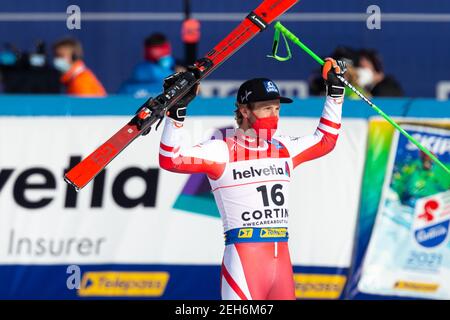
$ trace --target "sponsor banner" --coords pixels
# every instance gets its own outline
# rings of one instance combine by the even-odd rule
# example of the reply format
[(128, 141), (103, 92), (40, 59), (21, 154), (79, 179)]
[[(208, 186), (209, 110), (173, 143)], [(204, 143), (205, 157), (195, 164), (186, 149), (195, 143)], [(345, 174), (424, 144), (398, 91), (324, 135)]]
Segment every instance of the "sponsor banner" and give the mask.
[(294, 267), (294, 274), (295, 294), (297, 299), (312, 299), (335, 300), (344, 298), (344, 290), (347, 280), (348, 269), (346, 268), (307, 267)]
[[(99, 265), (0, 265), (0, 294), (1, 298), (34, 299), (93, 299), (106, 298), (141, 299), (220, 299), (220, 265), (144, 265), (101, 264)], [(297, 299), (337, 299), (343, 297), (343, 289), (346, 280), (347, 268), (306, 267), (294, 266), (294, 280)], [(16, 277), (19, 272), (23, 277)]]
[[(219, 219), (203, 215), (186, 214), (171, 208), (187, 177), (160, 170), (158, 162), (159, 132), (139, 139), (132, 144), (109, 165), (107, 169), (78, 194), (63, 181), (63, 172), (87, 155), (126, 121), (127, 117), (104, 117), (46, 118), (23, 117), (19, 118), (0, 118), (0, 214), (0, 264), (66, 264), (115, 263), (172, 264), (177, 263), (220, 264), (223, 246), (222, 226)], [(208, 245), (200, 251), (197, 246), (208, 238)], [(200, 133), (191, 131), (192, 135), (198, 135), (195, 139), (202, 140)], [(28, 129), (16, 131), (19, 126)]]
[(296, 297), (300, 299), (337, 299), (340, 297), (346, 282), (346, 276), (342, 275), (334, 275), (312, 274), (294, 274), (295, 290)]
[(0, 297), (6, 299), (101, 299), (106, 298), (137, 299), (220, 299), (220, 265), (174, 265), (120, 264), (97, 264), (87, 265), (81, 264), (79, 265), (0, 265)]
[[(450, 211), (450, 177), (428, 157), (402, 135), (391, 130), (382, 130), (383, 124), (375, 120), (370, 125), (369, 147), (362, 195), (359, 238), (351, 290), (350, 297), (364, 296), (360, 294), (438, 299), (450, 299), (450, 246), (449, 233)], [(415, 124), (402, 125), (407, 131), (435, 154), (448, 166), (450, 162), (450, 125), (441, 123), (419, 123)], [(367, 251), (364, 246), (372, 224), (375, 212), (376, 218)], [(378, 185), (384, 186), (377, 193)], [(365, 184), (370, 181), (371, 187)]]
[(97, 296), (104, 297), (161, 297), (164, 293), (170, 276), (168, 272), (135, 272), (100, 271), (102, 272), (88, 272), (83, 275), (80, 288), (77, 290), (80, 297), (93, 297)]
[[(0, 117), (0, 266), (0, 273), (10, 266), (27, 274), (31, 286), (36, 283), (36, 297), (40, 296), (37, 285), (43, 281), (65, 283), (67, 274), (51, 272), (51, 267), (60, 268), (65, 265), (164, 265), (207, 265), (220, 266), (224, 247), (223, 228), (205, 175), (182, 175), (160, 170), (158, 160), (160, 131), (138, 139), (113, 161), (103, 173), (79, 193), (74, 192), (63, 180), (64, 171), (78, 162), (127, 121), (127, 117), (56, 117)], [(364, 161), (366, 122), (361, 119), (346, 119), (343, 124), (344, 130), (334, 151), (325, 157), (304, 164), (289, 174), (293, 177), (290, 207), (290, 238), (291, 258), (294, 265), (310, 265), (346, 268), (350, 265), (353, 232), (355, 227), (360, 180)], [(216, 129), (234, 126), (231, 117), (191, 117), (186, 124), (186, 145), (193, 145), (210, 137)], [(319, 119), (290, 117), (281, 120), (280, 126), (285, 134), (302, 136), (314, 132)], [(91, 292), (102, 292), (106, 283), (133, 283), (134, 279), (127, 274), (94, 274), (86, 280), (85, 297)], [(186, 283), (182, 281), (171, 284), (174, 278), (169, 274), (167, 288), (162, 294), (162, 298), (174, 297)], [(154, 284), (163, 282), (150, 275), (136, 274), (136, 282)], [(13, 290), (6, 285), (1, 297), (13, 297), (20, 294), (19, 288)], [(105, 297), (117, 294), (129, 295), (121, 287), (112, 293), (105, 293)], [(11, 285), (17, 280), (12, 272), (12, 277), (1, 277)], [(137, 270), (131, 267), (125, 271), (162, 272), (166, 270)], [(97, 272), (117, 272), (121, 270), (105, 267)], [(326, 233), (327, 241), (322, 240)], [(269, 233), (262, 236), (273, 236)]]

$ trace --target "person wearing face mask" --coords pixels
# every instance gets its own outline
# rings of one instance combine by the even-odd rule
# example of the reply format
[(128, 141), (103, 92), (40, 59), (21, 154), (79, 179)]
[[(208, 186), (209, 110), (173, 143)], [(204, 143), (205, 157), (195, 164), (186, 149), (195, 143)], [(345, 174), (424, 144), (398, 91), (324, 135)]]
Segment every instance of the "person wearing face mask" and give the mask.
[(144, 49), (143, 51), (144, 61), (135, 66), (131, 78), (124, 83), (119, 90), (119, 93), (124, 94), (129, 94), (139, 98), (152, 96), (160, 93), (161, 89), (161, 82), (167, 77), (173, 73), (175, 68), (175, 61), (172, 55), (172, 49), (170, 43), (164, 34), (160, 33), (154, 33), (144, 40)]
[(374, 50), (368, 50), (364, 49), (359, 51), (359, 61), (357, 70), (358, 80), (358, 85), (368, 90), (371, 96), (378, 97), (402, 97), (404, 94), (400, 84), (393, 76), (385, 75), (383, 65), (378, 53)]
[[(351, 84), (362, 93), (367, 96), (371, 96), (365, 91), (365, 89), (359, 86), (358, 81), (358, 75), (356, 66), (358, 57), (358, 51), (350, 47), (342, 46), (338, 46), (333, 52), (330, 56), (337, 60), (341, 60), (345, 62), (347, 70), (344, 77)], [(321, 96), (326, 95), (326, 88), (320, 73), (320, 69), (317, 69), (310, 78), (309, 83), (310, 95), (316, 95)], [(361, 99), (357, 94), (350, 89), (351, 88), (345, 87), (345, 98), (352, 99)]]
[[(199, 144), (193, 147), (187, 147), (182, 144), (186, 134), (183, 127), (188, 104), (198, 94), (198, 88), (194, 87), (190, 92), (168, 111), (160, 143), (159, 160), (161, 168), (175, 173), (203, 173), (207, 175), (214, 196), (221, 215), (225, 236), (225, 248), (221, 271), (221, 291), (222, 299), (256, 299), (260, 300), (273, 299), (295, 299), (292, 264), (290, 258), (288, 245), (289, 187), (292, 171), (303, 163), (323, 156), (334, 150), (340, 130), (342, 106), (344, 98), (344, 86), (335, 75), (344, 75), (346, 70), (345, 63), (328, 58), (322, 69), (322, 76), (325, 81), (327, 94), (321, 118), (314, 133), (302, 137), (281, 135), (277, 132), (280, 114), (280, 105), (292, 103), (291, 99), (281, 96), (278, 88), (272, 80), (265, 78), (258, 78), (246, 81), (240, 87), (237, 94), (235, 116), (237, 128), (220, 137)], [(179, 73), (165, 80), (165, 88), (169, 87), (178, 79)]]
[(80, 42), (74, 39), (66, 38), (56, 42), (53, 46), (54, 60), (54, 66), (62, 75), (60, 79), (61, 83), (65, 86), (67, 94), (71, 95), (87, 97), (102, 97), (106, 96), (106, 92), (103, 86), (91, 70), (87, 67), (83, 61), (83, 50)]
[(4, 48), (0, 50), (0, 72), (4, 82), (4, 92), (10, 94), (53, 94), (61, 92), (61, 85), (59, 79), (60, 75), (49, 62), (47, 58), (46, 46), (43, 41), (39, 40), (36, 43), (35, 50), (29, 53), (25, 51), (19, 51), (16, 47), (11, 44), (5, 44)]

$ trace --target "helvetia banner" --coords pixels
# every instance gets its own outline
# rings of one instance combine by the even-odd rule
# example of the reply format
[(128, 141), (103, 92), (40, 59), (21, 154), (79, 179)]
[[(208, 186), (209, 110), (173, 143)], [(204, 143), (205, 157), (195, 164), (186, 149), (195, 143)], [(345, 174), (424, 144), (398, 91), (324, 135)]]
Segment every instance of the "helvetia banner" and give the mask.
[[(388, 132), (372, 128), (378, 124), (374, 122), (370, 131), (372, 142), (379, 141), (377, 152), (375, 144), (369, 145), (368, 161), (375, 160), (370, 166), (366, 166), (365, 180), (368, 181), (371, 174), (369, 168), (383, 169), (383, 159), (388, 159), (375, 222), (370, 240), (359, 274), (358, 291), (365, 294), (436, 299), (450, 299), (450, 239), (449, 235), (450, 213), (450, 176), (407, 139), (396, 131), (390, 140)], [(450, 165), (450, 129), (448, 125), (424, 123), (415, 125), (403, 125), (405, 129), (447, 165)], [(363, 193), (360, 222), (361, 229), (366, 229), (370, 221), (370, 210), (375, 204), (372, 198)], [(372, 179), (374, 187), (378, 179)]]
[[(206, 175), (175, 174), (161, 169), (158, 162), (159, 144), (161, 129), (135, 141), (86, 187), (77, 193), (62, 180), (64, 172), (86, 156), (126, 121), (127, 117), (97, 116), (78, 116), (74, 117), (0, 117), (0, 298), (45, 298), (130, 297), (182, 299), (220, 299), (220, 268), (224, 247), (223, 227)], [(340, 298), (346, 279), (346, 272), (350, 264), (361, 177), (364, 163), (365, 135), (367, 124), (364, 119), (348, 119), (343, 124), (344, 130), (334, 151), (325, 157), (307, 163), (292, 171), (291, 197), (289, 214), (291, 258), (294, 266), (297, 298)], [(233, 116), (223, 117), (190, 117), (185, 126), (186, 132), (184, 144), (189, 146), (208, 139), (219, 129), (233, 127)], [(313, 133), (318, 124), (318, 118), (290, 117), (282, 120), (283, 133), (300, 136)], [(262, 215), (257, 219), (268, 219)]]

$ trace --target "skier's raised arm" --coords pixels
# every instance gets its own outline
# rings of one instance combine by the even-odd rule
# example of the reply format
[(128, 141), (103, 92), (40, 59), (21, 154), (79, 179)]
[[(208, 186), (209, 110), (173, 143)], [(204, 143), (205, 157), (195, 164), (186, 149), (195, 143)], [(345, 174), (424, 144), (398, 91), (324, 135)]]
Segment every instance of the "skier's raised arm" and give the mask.
[[(194, 87), (190, 92), (168, 111), (164, 128), (160, 143), (159, 158), (160, 167), (166, 170), (179, 173), (205, 173), (210, 178), (214, 180), (220, 177), (224, 170), (229, 157), (228, 149), (226, 143), (222, 140), (211, 140), (192, 146), (183, 146), (183, 140), (186, 135), (183, 125), (186, 115), (187, 106), (195, 97), (199, 87)], [(172, 82), (176, 81), (177, 73), (165, 80), (165, 86), (170, 86)]]
[(300, 137), (282, 136), (277, 137), (288, 149), (292, 158), (294, 168), (304, 162), (309, 161), (324, 156), (333, 150), (336, 144), (339, 135), (341, 124), (342, 105), (344, 98), (344, 87), (335, 74), (343, 75), (346, 70), (345, 64), (341, 61), (335, 61), (334, 59), (328, 58), (322, 70), (322, 75), (326, 83), (327, 95), (320, 121), (314, 133), (310, 135)]

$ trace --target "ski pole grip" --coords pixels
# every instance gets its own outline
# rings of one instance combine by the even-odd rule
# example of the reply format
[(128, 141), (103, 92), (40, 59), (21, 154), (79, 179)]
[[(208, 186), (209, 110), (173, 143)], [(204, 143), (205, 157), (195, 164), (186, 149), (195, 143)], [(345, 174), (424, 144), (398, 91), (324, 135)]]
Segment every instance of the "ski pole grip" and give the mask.
[(274, 26), (274, 27), (282, 33), (286, 37), (294, 43), (298, 45), (315, 60), (321, 65), (323, 65), (324, 61), (311, 50), (304, 44), (300, 41), (298, 37), (297, 37), (280, 23), (281, 22), (277, 21)]

